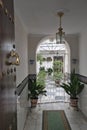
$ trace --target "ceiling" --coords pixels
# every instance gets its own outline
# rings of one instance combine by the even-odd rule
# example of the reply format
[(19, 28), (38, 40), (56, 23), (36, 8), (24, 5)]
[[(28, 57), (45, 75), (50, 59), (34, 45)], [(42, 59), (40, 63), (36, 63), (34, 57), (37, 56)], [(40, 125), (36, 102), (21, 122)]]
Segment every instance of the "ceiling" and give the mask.
[(43, 34), (48, 35), (46, 34), (51, 34), (51, 35), (56, 33), (59, 26), (59, 19), (57, 15), (57, 13), (59, 10), (63, 10), (64, 14), (64, 16), (62, 18), (62, 22), (63, 32), (64, 30), (66, 34), (77, 34), (81, 32), (87, 25), (87, 0), (14, 0), (15, 11), (19, 17), (23, 24), (27, 32), (31, 34)]

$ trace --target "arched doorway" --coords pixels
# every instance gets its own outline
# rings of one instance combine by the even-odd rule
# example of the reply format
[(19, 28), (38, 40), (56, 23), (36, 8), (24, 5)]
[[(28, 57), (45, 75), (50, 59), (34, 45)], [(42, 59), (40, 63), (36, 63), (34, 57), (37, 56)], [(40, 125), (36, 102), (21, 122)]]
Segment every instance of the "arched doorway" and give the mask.
[[(53, 65), (55, 60), (62, 61), (63, 65), (62, 68), (63, 76), (63, 80), (66, 80), (67, 78), (68, 73), (70, 73), (70, 49), (68, 43), (67, 44), (66, 40), (64, 44), (56, 44), (56, 41), (54, 37), (46, 37), (45, 39), (41, 40), (37, 48), (36, 54), (38, 58), (38, 56), (42, 59), (37, 60), (36, 67), (37, 76), (38, 74), (40, 70), (40, 69), (44, 69), (47, 72), (49, 68), (53, 70)], [(48, 76), (46, 78), (46, 85), (47, 93), (47, 97), (44, 97), (42, 101), (42, 99), (39, 101), (46, 102), (50, 102), (63, 101), (67, 101), (67, 96), (65, 95), (67, 95), (62, 88), (61, 88), (57, 86), (56, 88), (55, 82), (54, 82), (52, 77), (53, 77), (53, 73), (52, 72), (52, 76)]]

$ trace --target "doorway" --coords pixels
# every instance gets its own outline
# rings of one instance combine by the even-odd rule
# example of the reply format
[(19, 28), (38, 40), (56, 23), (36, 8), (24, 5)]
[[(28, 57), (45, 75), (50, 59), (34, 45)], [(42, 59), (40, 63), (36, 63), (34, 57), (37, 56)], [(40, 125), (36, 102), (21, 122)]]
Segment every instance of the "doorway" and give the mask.
[[(57, 102), (67, 102), (68, 100), (68, 96), (64, 90), (56, 83), (55, 84), (54, 75), (54, 65), (56, 61), (58, 67), (58, 61), (60, 65), (61, 62), (62, 64), (60, 71), (62, 73), (62, 77), (60, 74), (61, 79), (61, 83), (66, 80), (68, 79), (68, 75), (70, 72), (70, 49), (68, 44), (65, 40), (64, 44), (56, 44), (56, 40), (52, 38), (47, 38), (45, 39), (39, 43), (39, 46), (38, 46), (36, 54), (37, 56), (36, 70), (38, 76), (39, 71), (42, 69), (44, 69), (46, 73), (45, 84), (47, 92), (47, 96), (43, 96), (39, 98), (39, 103)], [(48, 74), (48, 70), (50, 69), (51, 70), (52, 68), (52, 73), (50, 74)], [(58, 70), (58, 72), (57, 77), (59, 73), (59, 72)], [(59, 68), (57, 69), (59, 70)]]

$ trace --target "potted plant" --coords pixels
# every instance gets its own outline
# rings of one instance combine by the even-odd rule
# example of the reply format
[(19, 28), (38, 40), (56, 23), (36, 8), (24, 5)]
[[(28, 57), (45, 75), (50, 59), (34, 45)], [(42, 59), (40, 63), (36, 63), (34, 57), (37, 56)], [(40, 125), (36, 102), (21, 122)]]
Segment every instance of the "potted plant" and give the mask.
[(53, 63), (53, 77), (57, 86), (59, 85), (62, 78), (63, 78), (63, 74), (62, 70), (63, 66), (63, 62), (59, 60), (55, 60)]
[(43, 61), (43, 57), (39, 52), (37, 55), (37, 61), (39, 61), (40, 67), (42, 65)]
[(71, 72), (70, 77), (70, 81), (66, 83), (63, 83), (60, 85), (63, 89), (64, 87), (64, 89), (69, 96), (70, 94), (70, 104), (73, 108), (74, 107), (78, 108), (78, 96), (82, 91), (84, 87), (84, 84), (80, 82), (80, 81), (78, 77), (75, 72), (75, 69)]
[(42, 85), (44, 84), (41, 84), (35, 80), (31, 79), (29, 82), (32, 82), (30, 84), (32, 85), (30, 86), (29, 87), (29, 92), (28, 97), (30, 98), (31, 102), (31, 107), (36, 107), (38, 99), (38, 97), (41, 93), (41, 95), (45, 95), (46, 97), (46, 91), (44, 86)]
[(55, 77), (53, 77), (57, 86), (60, 85), (60, 82), (63, 77), (63, 73), (61, 72), (57, 73), (59, 72), (55, 72), (53, 76)]

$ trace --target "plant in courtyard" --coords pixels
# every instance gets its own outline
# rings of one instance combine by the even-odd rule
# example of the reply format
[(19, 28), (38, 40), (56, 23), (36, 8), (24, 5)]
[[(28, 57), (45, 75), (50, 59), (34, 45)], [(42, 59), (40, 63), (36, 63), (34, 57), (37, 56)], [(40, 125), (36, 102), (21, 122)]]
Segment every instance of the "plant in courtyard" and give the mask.
[(41, 67), (40, 66), (39, 71), (45, 71), (45, 67)]
[(54, 72), (54, 80), (61, 80), (63, 76), (63, 73), (61, 72), (57, 73), (59, 72)]
[(39, 53), (37, 55), (37, 62), (38, 60), (41, 66), (43, 61), (43, 56)]
[(37, 79), (41, 79), (45, 80), (46, 75), (46, 71), (44, 70), (40, 70), (37, 76)]
[(61, 72), (62, 71), (63, 63), (63, 62), (59, 60), (55, 60), (53, 63), (53, 68), (54, 72)]
[(47, 71), (48, 75), (51, 75), (53, 71), (53, 69), (52, 68), (48, 68)]
[(56, 82), (56, 80), (60, 81), (62, 79), (63, 75), (62, 69), (63, 67), (63, 62), (59, 60), (55, 60), (53, 64), (53, 77)]

